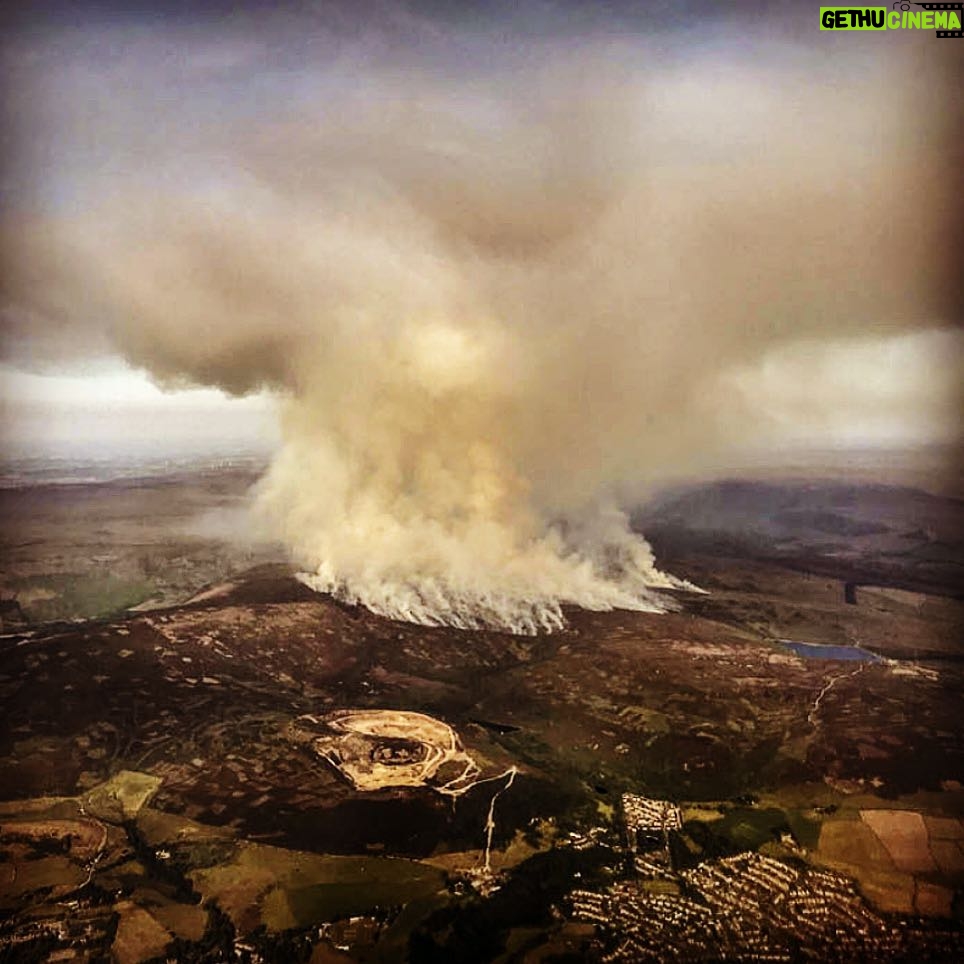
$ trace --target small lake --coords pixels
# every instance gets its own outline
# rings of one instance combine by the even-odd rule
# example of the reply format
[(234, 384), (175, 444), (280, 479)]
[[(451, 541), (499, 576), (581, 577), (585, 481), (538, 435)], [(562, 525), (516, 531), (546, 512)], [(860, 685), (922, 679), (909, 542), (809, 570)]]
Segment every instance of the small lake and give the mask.
[(858, 647), (831, 645), (801, 642), (784, 639), (779, 641), (783, 646), (802, 658), (811, 659), (827, 659), (847, 661), (875, 662), (880, 661), (880, 657), (874, 653)]

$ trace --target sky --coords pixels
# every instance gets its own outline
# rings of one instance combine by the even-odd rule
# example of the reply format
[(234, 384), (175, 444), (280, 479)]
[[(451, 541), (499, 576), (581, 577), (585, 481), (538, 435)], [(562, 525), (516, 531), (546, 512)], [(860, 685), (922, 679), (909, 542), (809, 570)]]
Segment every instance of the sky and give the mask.
[[(56, 454), (137, 446), (145, 437), (174, 451), (211, 447), (257, 451), (276, 449), (280, 438), (274, 403), (289, 387), (268, 375), (238, 384), (197, 371), (178, 373), (147, 358), (127, 322), (107, 317), (113, 310), (43, 238), (64, 223), (79, 223), (88, 234), (101, 230), (91, 211), (113, 210), (151, 192), (166, 192), (213, 212), (249, 202), (252, 217), (276, 215), (268, 192), (313, 190), (312, 157), (320, 139), (351, 126), (337, 111), (340, 100), (361, 111), (392, 107), (394, 98), (424, 97), (428, 111), (458, 112), (484, 151), (503, 120), (492, 105), (493, 74), (509, 87), (535, 63), (554, 63), (553, 45), (582, 57), (584, 39), (608, 49), (617, 73), (637, 55), (654, 58), (654, 74), (673, 83), (651, 82), (647, 104), (661, 164), (727, 165), (734, 150), (754, 151), (758, 117), (775, 116), (788, 85), (813, 75), (813, 97), (827, 97), (826, 80), (880, 69), (868, 39), (819, 36), (798, 3), (770, 5), (758, 19), (753, 4), (728, 5), (726, 16), (705, 16), (718, 5), (697, 3), (572, 4), (296, 3), (35, 3), (7, 28), (2, 41), (4, 138), (0, 206), (17, 278), (4, 289), (0, 408), (7, 451)], [(840, 340), (826, 326), (817, 338), (777, 347), (759, 363), (732, 369), (727, 383), (751, 405), (765, 406), (784, 443), (901, 445), (958, 440), (962, 341), (947, 299), (944, 314), (921, 317), (915, 327), (852, 338), (843, 319)], [(891, 98), (899, 105), (916, 63), (935, 65), (932, 38), (898, 37)], [(439, 155), (466, 149), (448, 117), (425, 128)], [(854, 135), (875, 138), (900, 161), (899, 131), (878, 130), (856, 118)], [(435, 101), (405, 77), (417, 70), (458, 94)], [(530, 156), (521, 152), (481, 173), (507, 179)], [(733, 91), (723, 111), (704, 105), (706, 84)], [(585, 113), (608, 109), (594, 94), (591, 76), (580, 89)], [(407, 164), (405, 141), (392, 132), (399, 165)], [(689, 11), (705, 17), (698, 32), (686, 23)], [(827, 111), (846, 112), (854, 107), (841, 96)], [(96, 259), (117, 254), (108, 247), (89, 255)], [(551, 149), (539, 162), (552, 167)]]
[(267, 457), (278, 445), (278, 428), (274, 401), (262, 394), (234, 398), (217, 389), (199, 387), (165, 392), (144, 373), (106, 359), (92, 368), (67, 364), (60, 370), (29, 371), (15, 366), (0, 366), (0, 415), (5, 425), (5, 455), (7, 459), (117, 460), (171, 458), (222, 458), (240, 455)]

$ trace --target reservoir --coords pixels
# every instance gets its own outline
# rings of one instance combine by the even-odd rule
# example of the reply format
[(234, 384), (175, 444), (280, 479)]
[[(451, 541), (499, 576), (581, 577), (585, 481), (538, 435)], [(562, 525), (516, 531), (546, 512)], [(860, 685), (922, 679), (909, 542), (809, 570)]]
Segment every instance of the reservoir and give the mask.
[(881, 658), (874, 653), (858, 647), (810, 643), (783, 639), (779, 641), (783, 646), (802, 658), (811, 659), (827, 659), (847, 661), (878, 662)]

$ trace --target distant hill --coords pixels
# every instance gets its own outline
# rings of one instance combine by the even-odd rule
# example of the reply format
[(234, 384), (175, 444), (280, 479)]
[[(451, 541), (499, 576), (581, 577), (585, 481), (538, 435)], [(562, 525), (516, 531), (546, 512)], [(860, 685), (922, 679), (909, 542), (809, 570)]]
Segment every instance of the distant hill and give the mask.
[(708, 555), (749, 554), (856, 581), (883, 584), (948, 595), (961, 594), (964, 559), (964, 501), (910, 487), (814, 480), (781, 482), (769, 481), (726, 480), (668, 490), (634, 513), (633, 526), (647, 535), (660, 558), (694, 550)]

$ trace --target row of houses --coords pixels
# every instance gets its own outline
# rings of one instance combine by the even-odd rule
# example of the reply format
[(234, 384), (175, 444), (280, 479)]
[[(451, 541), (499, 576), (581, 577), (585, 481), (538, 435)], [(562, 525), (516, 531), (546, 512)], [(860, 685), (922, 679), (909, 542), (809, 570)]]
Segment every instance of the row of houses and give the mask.
[(677, 872), (673, 868), (668, 845), (669, 834), (682, 828), (680, 810), (673, 802), (624, 793), (622, 805), (628, 850), (632, 857), (635, 876), (600, 891), (574, 890), (570, 896), (572, 915), (578, 920), (593, 923), (601, 936), (600, 959), (611, 964), (651, 961), (695, 961), (788, 962), (802, 951), (816, 959), (844, 961), (892, 958), (902, 945), (900, 931), (868, 908), (851, 880), (836, 874), (789, 863), (755, 852), (704, 861), (689, 870)]

